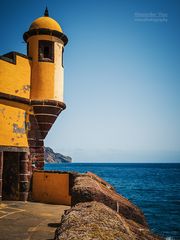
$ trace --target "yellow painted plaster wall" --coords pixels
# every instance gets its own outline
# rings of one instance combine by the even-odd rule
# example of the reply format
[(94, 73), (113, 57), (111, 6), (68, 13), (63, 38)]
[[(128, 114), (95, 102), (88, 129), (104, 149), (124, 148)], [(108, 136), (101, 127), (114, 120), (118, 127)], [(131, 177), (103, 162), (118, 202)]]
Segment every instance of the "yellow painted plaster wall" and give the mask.
[(27, 59), (20, 56), (16, 55), (16, 64), (10, 63), (6, 61), (2, 60), (0, 60), (0, 92), (1, 92), (21, 97), (28, 98), (30, 97), (30, 82), (31, 70), (30, 61)]
[(52, 173), (44, 172), (34, 172), (33, 175), (33, 181), (32, 194), (33, 200), (40, 202), (58, 204), (71, 205), (71, 197), (69, 194), (69, 174), (63, 173), (56, 173), (50, 172)]
[[(29, 55), (32, 59), (32, 64), (31, 85), (31, 99), (36, 99), (41, 100), (45, 99), (56, 100), (61, 100), (62, 102), (63, 91), (63, 69), (60, 64), (62, 60), (62, 48), (63, 44), (62, 41), (57, 38), (53, 36), (47, 35), (34, 35), (36, 36), (32, 36), (28, 39), (29, 47)], [(38, 61), (38, 47), (39, 49), (38, 42), (40, 40), (46, 40), (50, 41), (55, 42), (54, 47), (54, 62), (42, 62)], [(57, 96), (57, 91), (61, 93), (61, 97)], [(57, 87), (62, 89), (58, 90), (56, 89)], [(59, 48), (57, 44), (57, 43), (59, 43)], [(57, 83), (59, 82), (57, 81), (62, 82), (62, 83)], [(58, 61), (57, 63), (57, 59), (58, 57)]]
[(8, 101), (4, 100), (0, 100), (0, 146), (4, 146), (23, 147), (28, 147), (27, 132), (28, 128), (29, 116), (29, 110), (30, 112), (29, 106)]

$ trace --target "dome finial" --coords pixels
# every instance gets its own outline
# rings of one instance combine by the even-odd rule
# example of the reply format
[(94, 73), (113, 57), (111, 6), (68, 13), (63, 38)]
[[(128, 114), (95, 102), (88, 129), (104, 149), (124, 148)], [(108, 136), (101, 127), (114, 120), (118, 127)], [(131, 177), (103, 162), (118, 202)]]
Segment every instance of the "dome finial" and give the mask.
[(48, 9), (46, 5), (45, 13), (44, 11), (44, 16), (48, 17), (49, 15)]

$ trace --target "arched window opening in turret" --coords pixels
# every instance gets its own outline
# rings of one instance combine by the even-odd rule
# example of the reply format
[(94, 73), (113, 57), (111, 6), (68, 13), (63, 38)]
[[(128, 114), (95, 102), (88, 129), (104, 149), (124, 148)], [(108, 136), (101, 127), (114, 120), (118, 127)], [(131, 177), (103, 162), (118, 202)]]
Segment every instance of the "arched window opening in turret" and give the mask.
[(52, 41), (40, 40), (39, 43), (39, 61), (48, 62), (54, 62), (54, 43)]

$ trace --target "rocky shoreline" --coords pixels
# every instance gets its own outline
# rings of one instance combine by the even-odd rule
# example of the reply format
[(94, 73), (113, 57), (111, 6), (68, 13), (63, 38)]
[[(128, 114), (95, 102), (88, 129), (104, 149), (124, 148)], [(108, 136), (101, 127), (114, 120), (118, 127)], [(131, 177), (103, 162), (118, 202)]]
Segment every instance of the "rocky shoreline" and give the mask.
[(90, 172), (85, 174), (71, 173), (70, 176), (70, 192), (72, 199), (72, 207), (63, 214), (60, 225), (56, 230), (54, 240), (78, 240), (76, 239), (85, 240), (156, 240), (164, 239), (153, 234), (149, 228), (143, 213), (139, 208), (121, 195), (117, 193), (112, 186), (96, 175)]

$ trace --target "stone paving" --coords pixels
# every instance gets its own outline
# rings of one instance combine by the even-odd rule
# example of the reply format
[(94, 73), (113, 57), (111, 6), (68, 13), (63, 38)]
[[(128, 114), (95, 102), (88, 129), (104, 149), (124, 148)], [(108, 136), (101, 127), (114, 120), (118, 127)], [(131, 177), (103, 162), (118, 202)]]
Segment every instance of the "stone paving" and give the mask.
[(2, 201), (0, 204), (0, 240), (12, 240), (10, 239), (17, 240), (53, 240), (55, 230), (58, 226), (62, 215), (66, 209), (70, 208), (69, 206), (57, 205), (39, 203), (31, 202), (9, 201)]

